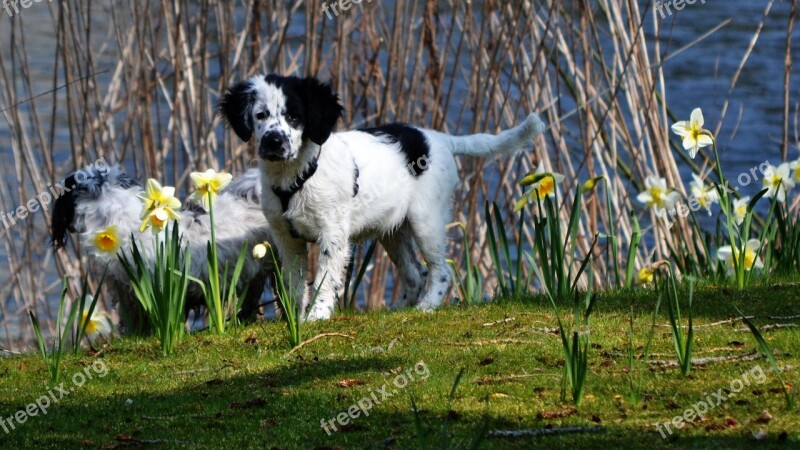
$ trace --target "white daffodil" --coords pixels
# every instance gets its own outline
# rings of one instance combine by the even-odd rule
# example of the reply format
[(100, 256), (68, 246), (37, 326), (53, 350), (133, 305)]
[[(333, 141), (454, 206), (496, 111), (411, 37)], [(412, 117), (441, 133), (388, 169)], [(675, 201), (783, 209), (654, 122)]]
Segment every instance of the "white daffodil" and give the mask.
[(192, 172), (190, 175), (191, 182), (196, 191), (191, 194), (190, 198), (202, 204), (203, 208), (207, 211), (210, 209), (210, 204), (219, 192), (225, 188), (232, 181), (232, 175), (228, 173), (216, 173), (213, 169), (209, 169), (205, 172)]
[(786, 198), (786, 193), (792, 189), (795, 185), (795, 182), (790, 175), (789, 163), (783, 163), (776, 167), (769, 164), (764, 172), (763, 187), (768, 189), (768, 190), (764, 197), (775, 197), (778, 202), (784, 202)]
[(648, 176), (645, 181), (646, 190), (637, 195), (637, 201), (645, 204), (649, 207), (653, 208), (656, 214), (660, 215), (665, 211), (669, 211), (674, 209), (675, 204), (680, 199), (680, 195), (676, 192), (668, 188), (666, 184), (666, 180), (663, 178)]
[(799, 159), (794, 161), (790, 163), (789, 164), (790, 169), (791, 169), (793, 181), (795, 181), (795, 183), (800, 183), (800, 157)]
[(751, 197), (743, 197), (735, 200), (734, 199), (733, 206), (734, 217), (737, 225), (741, 225), (743, 222), (747, 212), (747, 207)]
[(690, 190), (692, 198), (694, 198), (700, 206), (706, 209), (709, 216), (712, 215), (711, 204), (719, 202), (719, 197), (718, 193), (714, 187), (705, 184), (703, 179), (696, 174), (692, 174), (693, 180), (690, 184)]
[[(85, 325), (85, 335), (92, 339), (98, 335), (106, 336), (106, 337), (110, 336), (112, 329), (108, 317), (97, 309), (92, 312), (91, 318), (88, 314), (88, 310), (83, 312), (81, 316), (81, 326)], [(91, 304), (93, 300), (92, 296), (88, 295), (86, 299), (86, 304)]]
[[(744, 268), (749, 271), (753, 268), (762, 269), (764, 266), (758, 254), (761, 246), (759, 240), (755, 239), (751, 239), (746, 244), (744, 248)], [(734, 269), (734, 257), (738, 265), (740, 258), (739, 251), (733, 251), (731, 246), (724, 246), (719, 248), (717, 257), (728, 267), (728, 273), (732, 273)]]
[(711, 131), (703, 129), (704, 119), (701, 108), (697, 108), (692, 111), (691, 116), (689, 121), (680, 121), (672, 125), (671, 130), (683, 139), (683, 148), (688, 151), (691, 158), (694, 159), (700, 148), (708, 146), (713, 144), (713, 139)]

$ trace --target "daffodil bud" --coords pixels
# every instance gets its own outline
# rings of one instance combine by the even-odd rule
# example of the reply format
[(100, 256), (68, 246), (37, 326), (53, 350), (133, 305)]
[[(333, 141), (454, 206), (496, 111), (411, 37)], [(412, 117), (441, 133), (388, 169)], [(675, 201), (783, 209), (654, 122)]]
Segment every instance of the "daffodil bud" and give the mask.
[(590, 192), (594, 190), (598, 182), (605, 179), (605, 177), (603, 176), (598, 176), (588, 180), (584, 183), (582, 187), (582, 191), (584, 194)]
[(267, 243), (260, 243), (256, 245), (255, 245), (252, 251), (252, 256), (256, 259), (261, 259), (266, 256), (269, 244)]
[(644, 267), (638, 272), (637, 279), (637, 283), (643, 285), (647, 285), (653, 282), (655, 272), (662, 267), (669, 264), (669, 261), (661, 260), (649, 265)]

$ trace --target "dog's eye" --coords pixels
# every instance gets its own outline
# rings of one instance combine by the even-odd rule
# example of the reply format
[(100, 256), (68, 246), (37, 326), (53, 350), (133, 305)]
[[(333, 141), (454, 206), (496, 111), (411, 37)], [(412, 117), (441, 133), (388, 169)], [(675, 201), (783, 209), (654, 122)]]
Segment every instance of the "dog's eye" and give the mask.
[(262, 112), (258, 112), (256, 115), (256, 119), (259, 120), (266, 120), (268, 116), (268, 113), (263, 111)]
[(286, 121), (289, 122), (297, 122), (298, 120), (298, 115), (292, 112), (287, 112), (285, 115)]

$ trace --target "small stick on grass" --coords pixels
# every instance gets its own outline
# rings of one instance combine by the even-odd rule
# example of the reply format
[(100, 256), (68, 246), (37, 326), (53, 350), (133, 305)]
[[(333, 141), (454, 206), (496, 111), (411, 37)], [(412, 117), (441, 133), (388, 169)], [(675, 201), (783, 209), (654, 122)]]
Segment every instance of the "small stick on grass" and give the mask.
[(515, 317), (508, 317), (504, 319), (486, 323), (483, 324), (483, 327), (489, 327), (494, 326), (500, 324), (511, 322), (515, 320)]
[[(744, 361), (750, 361), (762, 358), (761, 352), (753, 351), (742, 355), (736, 355), (715, 357), (697, 358), (693, 358), (690, 363), (694, 366), (704, 366), (711, 363), (721, 362)], [(649, 360), (647, 363), (654, 366), (663, 367), (677, 367), (681, 365), (678, 360)]]
[[(698, 328), (716, 326), (730, 324), (734, 324), (737, 322), (743, 320), (739, 317), (734, 317), (732, 318), (716, 322), (706, 324), (694, 325), (694, 328)], [(671, 324), (658, 324), (657, 327), (671, 327)], [(748, 319), (754, 319), (756, 316), (747, 316)], [(684, 329), (689, 327), (684, 325), (679, 328)]]
[(605, 430), (604, 427), (598, 426), (593, 426), (589, 427), (574, 427), (552, 428), (529, 429), (511, 430), (493, 430), (489, 432), (489, 437), (527, 437), (553, 435), (580, 433), (586, 433), (601, 432)]
[[(767, 331), (779, 329), (798, 328), (800, 325), (793, 323), (778, 323), (776, 324), (761, 326), (760, 331)], [(739, 332), (749, 332), (752, 331), (748, 328), (741, 328), (734, 331)]]
[(302, 342), (293, 348), (288, 352), (286, 356), (290, 355), (301, 348), (315, 341), (324, 337), (340, 337), (347, 338), (352, 340), (356, 339), (352, 336), (340, 333), (323, 333), (315, 336)]

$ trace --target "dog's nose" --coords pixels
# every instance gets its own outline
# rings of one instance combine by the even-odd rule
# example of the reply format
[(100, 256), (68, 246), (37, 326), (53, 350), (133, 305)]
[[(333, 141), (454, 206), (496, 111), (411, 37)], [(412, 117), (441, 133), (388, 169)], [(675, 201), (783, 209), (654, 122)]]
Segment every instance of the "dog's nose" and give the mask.
[(267, 150), (271, 152), (275, 152), (281, 149), (282, 143), (282, 139), (278, 133), (267, 133), (262, 140), (261, 146)]
[(263, 136), (260, 142), (259, 149), (259, 156), (264, 159), (271, 160), (276, 160), (282, 158), (283, 139), (280, 133), (274, 132), (270, 132)]

